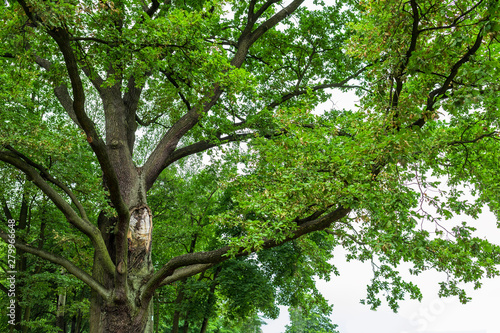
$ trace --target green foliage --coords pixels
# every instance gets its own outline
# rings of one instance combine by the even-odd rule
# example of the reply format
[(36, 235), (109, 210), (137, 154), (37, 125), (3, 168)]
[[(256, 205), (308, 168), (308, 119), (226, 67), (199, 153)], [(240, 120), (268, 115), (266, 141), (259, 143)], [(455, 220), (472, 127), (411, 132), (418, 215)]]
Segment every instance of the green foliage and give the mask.
[[(1, 70), (0, 75), (0, 165), (2, 221), (14, 214), (24, 221), (17, 237), (28, 245), (60, 256), (78, 267), (76, 275), (104, 295), (114, 295), (116, 284), (124, 288), (144, 282), (147, 288), (167, 284), (155, 296), (156, 306), (166, 319), (160, 329), (208, 327), (207, 332), (258, 332), (262, 323), (258, 314), (276, 318), (278, 304), (292, 306), (292, 323), (287, 332), (334, 332), (335, 326), (326, 319), (330, 307), (315, 287), (315, 279), (338, 273), (331, 263), (336, 245), (348, 250), (347, 259), (371, 263), (375, 274), (363, 302), (375, 309), (382, 303), (381, 294), (395, 312), (403, 298), (421, 299), (419, 287), (402, 279), (398, 271), (401, 262), (410, 262), (412, 275), (432, 269), (445, 273), (449, 279), (441, 284), (440, 296), (457, 296), (464, 303), (470, 299), (461, 286), (466, 282), (480, 288), (482, 279), (499, 276), (500, 247), (475, 235), (475, 220), (486, 205), (500, 219), (500, 96), (500, 11), (498, 1), (445, 0), (373, 1), (313, 1), (313, 5), (293, 7), (298, 1), (138, 1), (55, 1), (32, 0), (0, 3)], [(128, 229), (127, 213), (138, 205), (149, 205), (154, 217), (152, 267), (165, 275), (130, 276), (130, 282), (111, 277), (102, 290), (86, 278), (95, 268), (114, 271), (123, 248), (112, 242)], [(67, 307), (68, 316), (84, 316), (88, 287), (22, 251), (19, 304), (24, 310), (35, 309), (37, 303), (53, 312), (55, 304), (48, 296), (65, 292), (72, 301)], [(356, 110), (319, 109), (333, 93), (329, 88), (356, 91), (360, 102)], [(48, 316), (41, 313), (22, 323), (32, 331), (51, 330)], [(154, 292), (140, 287), (128, 301), (138, 307)], [(98, 230), (98, 215), (118, 224)], [(208, 264), (203, 270), (177, 278), (183, 271)], [(194, 258), (190, 265), (174, 266), (181, 258)], [(465, 216), (462, 225), (452, 220), (458, 215)], [(470, 190), (474, 198), (465, 198), (464, 187)]]
[(299, 307), (295, 308), (290, 308), (290, 324), (286, 326), (285, 333), (338, 333), (336, 329), (337, 325), (331, 323), (330, 319), (326, 316), (330, 313), (324, 313), (316, 308), (308, 309)]

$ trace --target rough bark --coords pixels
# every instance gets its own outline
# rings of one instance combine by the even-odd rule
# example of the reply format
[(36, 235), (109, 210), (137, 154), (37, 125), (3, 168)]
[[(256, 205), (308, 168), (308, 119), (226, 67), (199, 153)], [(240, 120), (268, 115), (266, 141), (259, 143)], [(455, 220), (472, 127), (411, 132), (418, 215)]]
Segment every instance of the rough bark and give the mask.
[[(92, 294), (90, 321), (90, 333), (119, 332), (153, 332), (152, 316), (153, 312), (153, 304), (151, 300), (144, 302), (138, 297), (142, 291), (144, 280), (153, 273), (153, 267), (151, 259), (151, 241), (153, 224), (151, 211), (147, 205), (144, 187), (136, 183), (140, 180), (136, 177), (120, 185), (130, 193), (127, 197), (127, 204), (130, 208), (129, 221), (120, 221), (120, 217), (107, 217), (104, 212), (100, 214), (98, 222), (99, 228), (116, 268), (115, 274), (109, 274), (103, 269), (101, 260), (99, 256), (95, 256), (94, 263), (93, 277), (108, 289), (113, 290), (113, 296), (107, 300), (97, 293)], [(124, 233), (126, 244), (121, 244), (120, 229), (124, 224), (128, 230)], [(125, 245), (126, 253), (121, 253), (123, 245)], [(137, 190), (141, 193), (131, 193)]]

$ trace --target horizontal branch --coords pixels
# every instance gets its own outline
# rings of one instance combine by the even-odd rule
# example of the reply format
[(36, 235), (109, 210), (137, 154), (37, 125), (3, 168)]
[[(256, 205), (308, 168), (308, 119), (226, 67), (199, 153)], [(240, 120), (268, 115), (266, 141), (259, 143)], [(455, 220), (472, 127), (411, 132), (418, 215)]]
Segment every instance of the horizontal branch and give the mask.
[[(155, 290), (161, 286), (165, 280), (169, 283), (175, 282), (173, 276), (178, 269), (185, 268), (185, 272), (197, 270), (197, 273), (203, 271), (203, 266), (199, 265), (204, 265), (208, 268), (215, 264), (231, 259), (228, 254), (231, 249), (230, 245), (215, 250), (206, 252), (188, 253), (173, 258), (155, 273), (150, 278), (146, 284), (141, 298), (145, 301), (149, 300), (153, 295)], [(334, 222), (339, 220), (348, 215), (351, 209), (340, 207), (335, 210), (317, 219), (304, 222), (298, 226), (299, 227), (283, 240), (279, 241), (271, 239), (264, 239), (261, 249), (267, 249), (276, 247), (307, 234), (327, 228)], [(241, 249), (237, 252), (235, 256), (246, 256), (258, 250), (254, 248), (249, 251)], [(180, 275), (184, 270), (177, 273)]]
[(473, 6), (468, 10), (464, 12), (459, 16), (454, 19), (449, 25), (443, 26), (432, 27), (426, 28), (419, 30), (419, 32), (423, 32), (437, 30), (456, 28), (460, 21), (464, 19), (467, 15), (477, 8), (484, 0), (481, 0)]
[(112, 42), (104, 40), (99, 38), (93, 37), (70, 37), (69, 40), (72, 41), (95, 41), (95, 42), (107, 45), (116, 45), (119, 43), (117, 42)]
[[(41, 249), (35, 248), (19, 242), (18, 243), (17, 239), (13, 245), (17, 248), (23, 251), (34, 255), (66, 268), (67, 271), (86, 284), (93, 290), (95, 291), (105, 299), (109, 299), (112, 293), (95, 280), (90, 275), (67, 259), (63, 257), (49, 252)], [(9, 240), (9, 235), (2, 232), (0, 232), (0, 236), (6, 243), (10, 243)]]
[(204, 271), (214, 266), (214, 264), (200, 264), (196, 265), (192, 265), (187, 267), (183, 267), (178, 269), (174, 271), (174, 273), (163, 280), (160, 285), (161, 286), (167, 285), (185, 278), (195, 275)]
[(180, 148), (176, 150), (167, 158), (163, 167), (164, 168), (168, 167), (169, 165), (182, 158), (198, 153), (202, 152), (225, 143), (241, 141), (253, 136), (253, 133), (246, 133), (244, 134), (234, 134), (219, 138), (218, 142), (206, 140), (202, 141), (186, 146)]
[(493, 137), (499, 135), (500, 132), (496, 131), (492, 131), (492, 132), (478, 136), (477, 138), (469, 140), (457, 140), (449, 143), (447, 144), (451, 146), (454, 145), (461, 145), (465, 144), (474, 143), (483, 139), (483, 138), (490, 137), (498, 140), (500, 139), (496, 138)]

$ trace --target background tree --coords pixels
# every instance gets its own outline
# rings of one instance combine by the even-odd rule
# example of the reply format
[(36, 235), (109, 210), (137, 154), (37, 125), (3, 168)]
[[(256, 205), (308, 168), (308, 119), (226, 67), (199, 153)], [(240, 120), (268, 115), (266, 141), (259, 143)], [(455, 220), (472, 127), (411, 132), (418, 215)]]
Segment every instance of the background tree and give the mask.
[[(413, 274), (432, 268), (446, 272), (450, 278), (442, 284), (441, 295), (458, 295), (464, 303), (468, 299), (457, 283), (474, 281), (498, 275), (499, 247), (473, 236), (473, 228), (466, 223), (450, 230), (443, 220), (461, 212), (474, 217), (486, 203), (498, 215), (498, 50), (499, 10), (497, 1), (458, 0), (434, 2), (429, 0), (341, 2), (329, 6), (318, 0), (308, 9), (303, 0), (283, 1), (125, 1), (114, 2), (21, 0), (1, 3), (2, 69), (0, 95), (3, 100), (0, 159), (7, 168), (20, 170), (63, 214), (73, 235), (87, 243), (94, 262), (88, 267), (69, 254), (19, 241), (16, 248), (61, 266), (91, 288), (90, 332), (151, 332), (152, 300), (156, 290), (204, 272), (225, 261), (292, 242), (305, 249), (315, 249), (314, 232), (319, 231), (350, 251), (349, 259), (372, 260), (376, 272), (366, 302), (377, 308), (381, 290), (394, 310), (406, 292), (413, 298), (421, 297), (417, 287), (400, 279), (396, 269), (401, 260), (414, 263)], [(221, 229), (216, 249), (202, 243), (181, 254), (174, 244), (156, 264), (152, 261), (153, 213), (147, 196), (163, 185), (161, 176), (184, 158), (210, 150), (217, 151), (212, 160), (232, 163), (219, 187), (231, 195), (232, 209), (215, 213), (206, 220), (193, 221), (191, 233), (184, 219), (178, 226), (187, 240)], [(361, 96), (360, 110), (331, 111), (317, 117), (310, 111), (328, 97), (327, 88), (357, 88)], [(427, 192), (439, 184), (427, 176), (445, 177), (450, 190), (432, 198)], [(457, 184), (469, 183), (478, 199), (471, 203), (462, 199)], [(424, 201), (436, 207), (436, 214), (424, 212)], [(248, 141), (247, 149), (236, 142)], [(424, 228), (421, 219), (431, 221)]]
[(290, 309), (290, 324), (286, 326), (285, 333), (307, 333), (311, 332), (332, 333), (339, 333), (335, 329), (337, 325), (332, 324), (329, 318), (323, 315), (323, 313), (318, 311), (314, 309), (304, 309), (300, 307)]

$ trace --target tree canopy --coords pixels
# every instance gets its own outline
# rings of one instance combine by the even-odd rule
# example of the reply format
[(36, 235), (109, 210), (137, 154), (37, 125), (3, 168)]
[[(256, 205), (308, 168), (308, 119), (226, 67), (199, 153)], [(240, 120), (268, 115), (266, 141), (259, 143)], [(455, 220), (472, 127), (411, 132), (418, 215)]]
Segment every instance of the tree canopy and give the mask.
[[(87, 329), (76, 321), (88, 320), (90, 332), (151, 332), (161, 324), (173, 332), (193, 330), (204, 332), (224, 324), (248, 331), (259, 329), (258, 312), (276, 316), (276, 304), (292, 305), (297, 325), (309, 321), (327, 331), (336, 328), (318, 313), (328, 313), (328, 306), (314, 287), (314, 275), (327, 279), (336, 269), (328, 261), (335, 246), (346, 248), (350, 260), (371, 261), (376, 269), (365, 302), (375, 309), (381, 304), (381, 294), (395, 311), (403, 297), (421, 298), (419, 288), (399, 277), (398, 264), (410, 261), (412, 275), (431, 269), (447, 273), (448, 280), (441, 282), (440, 296), (458, 296), (463, 303), (469, 299), (460, 284), (464, 282), (480, 287), (482, 279), (499, 275), (500, 247), (474, 235), (474, 220), (485, 205), (500, 218), (499, 42), (500, 12), (498, 0), (283, 1), (279, 0), (222, 1), (66, 0), (8, 0), (0, 4), (0, 62), (0, 149), (3, 220), (17, 219), (18, 270), (26, 275), (47, 273), (59, 300), (54, 308), (57, 325), (64, 331), (64, 300), (70, 299), (79, 305), (69, 311), (77, 328)], [(325, 109), (321, 105), (338, 91), (354, 91), (359, 98), (357, 109)], [(33, 302), (18, 295), (16, 300), (24, 315), (16, 317), (16, 328), (27, 330)], [(449, 220), (460, 213), (470, 217), (461, 224), (449, 226)], [(469, 188), (475, 199), (466, 199), (463, 188)], [(82, 311), (85, 300), (90, 300), (89, 312)], [(38, 263), (33, 273), (26, 260)], [(5, 223), (0, 236), (8, 240)], [(234, 323), (237, 317), (246, 317), (246, 322)]]

